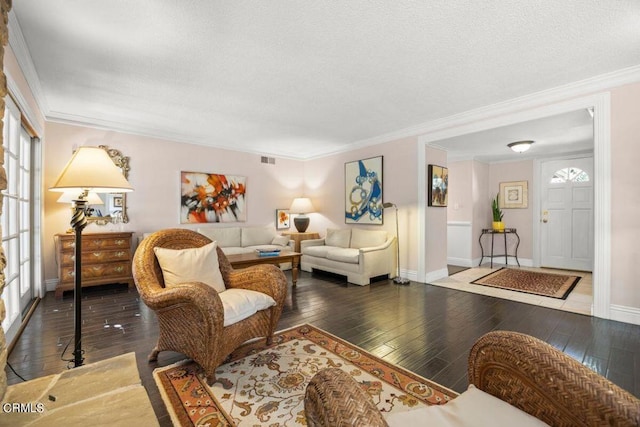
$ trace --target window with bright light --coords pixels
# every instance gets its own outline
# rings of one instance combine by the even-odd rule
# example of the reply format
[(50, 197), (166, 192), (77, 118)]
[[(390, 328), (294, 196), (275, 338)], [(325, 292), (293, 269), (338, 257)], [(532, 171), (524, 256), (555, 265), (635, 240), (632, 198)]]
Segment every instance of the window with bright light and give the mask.
[(590, 179), (588, 174), (584, 171), (578, 168), (574, 167), (568, 167), (556, 171), (551, 178), (550, 183), (555, 183), (578, 182), (588, 182)]

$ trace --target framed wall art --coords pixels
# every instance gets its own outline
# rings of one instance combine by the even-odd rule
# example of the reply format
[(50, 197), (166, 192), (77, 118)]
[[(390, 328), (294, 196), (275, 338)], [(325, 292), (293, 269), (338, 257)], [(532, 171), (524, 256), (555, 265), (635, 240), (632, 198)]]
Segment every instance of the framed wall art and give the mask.
[(499, 207), (506, 209), (523, 209), (528, 207), (528, 181), (517, 181), (515, 182), (504, 182), (499, 184), (500, 188), (499, 193)]
[(381, 225), (383, 221), (382, 196), (383, 196), (383, 156), (376, 157), (345, 163), (345, 223), (352, 224), (368, 224)]
[(246, 221), (246, 177), (241, 176), (194, 172), (186, 172), (182, 171), (181, 179), (180, 223), (200, 223), (241, 222)]
[(287, 209), (276, 209), (276, 229), (280, 230), (283, 229), (289, 229), (290, 227), (290, 217), (289, 210)]
[(448, 202), (448, 168), (430, 164), (428, 167), (428, 176), (432, 183), (428, 187), (428, 206), (437, 207), (446, 207)]

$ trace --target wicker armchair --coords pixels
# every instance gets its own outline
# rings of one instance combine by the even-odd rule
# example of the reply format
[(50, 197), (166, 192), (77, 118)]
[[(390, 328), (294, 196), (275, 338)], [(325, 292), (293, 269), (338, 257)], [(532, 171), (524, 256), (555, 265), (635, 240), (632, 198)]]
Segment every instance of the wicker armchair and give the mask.
[[(470, 352), (468, 369), (469, 381), (478, 388), (553, 426), (640, 426), (640, 400), (570, 357), (541, 340), (519, 333), (503, 331), (494, 331), (483, 336), (475, 343)], [(349, 375), (338, 369), (333, 368), (321, 371), (313, 378), (307, 389), (305, 400), (305, 411), (309, 427), (324, 426), (387, 426), (386, 422), (380, 415), (372, 401)]]
[(152, 248), (159, 247), (174, 249), (196, 248), (211, 243), (210, 239), (199, 233), (185, 229), (167, 229), (152, 234), (143, 240), (135, 252), (133, 263), (133, 275), (137, 289), (144, 303), (157, 314), (159, 322), (159, 335), (157, 344), (149, 356), (149, 362), (156, 361), (159, 352), (169, 350), (182, 353), (197, 362), (203, 368), (208, 384), (215, 383), (215, 370), (233, 350), (249, 339), (264, 337), (270, 344), (282, 310), (287, 291), (287, 280), (283, 272), (275, 265), (258, 265), (243, 269), (234, 270), (218, 246), (217, 253), (221, 272), (226, 288), (243, 288), (269, 294), (277, 303), (268, 309), (259, 311), (250, 317), (223, 328), (224, 315), (222, 303), (216, 291), (206, 284), (197, 282), (183, 284), (169, 288), (164, 287), (163, 274)]

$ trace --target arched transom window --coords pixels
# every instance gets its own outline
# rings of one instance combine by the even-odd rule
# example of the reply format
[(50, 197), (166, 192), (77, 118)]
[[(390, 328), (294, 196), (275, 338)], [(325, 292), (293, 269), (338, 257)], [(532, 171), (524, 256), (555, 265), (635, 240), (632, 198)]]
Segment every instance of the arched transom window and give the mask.
[(549, 183), (583, 182), (587, 182), (591, 180), (587, 172), (575, 167), (567, 167), (569, 168), (558, 169), (553, 175)]

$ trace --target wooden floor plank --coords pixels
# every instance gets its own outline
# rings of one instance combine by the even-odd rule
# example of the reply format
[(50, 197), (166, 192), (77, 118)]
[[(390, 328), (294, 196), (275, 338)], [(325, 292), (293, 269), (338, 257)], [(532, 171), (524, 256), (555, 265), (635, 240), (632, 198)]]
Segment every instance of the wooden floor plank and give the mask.
[[(626, 324), (424, 284), (412, 283), (408, 286), (398, 286), (389, 281), (378, 282), (366, 287), (347, 285), (342, 278), (301, 272), (296, 289), (290, 289), (278, 328), (283, 329), (304, 323), (310, 323), (392, 362), (397, 363), (458, 392), (466, 390), (466, 361), (471, 344), (484, 333), (497, 329), (518, 331), (535, 336), (566, 352), (640, 398), (640, 326)], [(87, 364), (131, 351), (135, 352), (142, 381), (147, 390), (161, 425), (172, 425), (152, 376), (152, 369), (182, 360), (185, 356), (174, 352), (162, 352), (155, 363), (147, 364), (147, 356), (154, 346), (158, 331), (156, 315), (141, 302), (136, 291), (120, 286), (93, 287), (83, 294), (83, 344)], [(61, 372), (67, 367), (67, 362), (60, 360), (62, 350), (73, 338), (73, 297), (70, 292), (58, 301), (50, 292), (41, 301), (8, 359), (16, 371), (28, 379)], [(7, 368), (9, 385), (21, 380)], [(66, 356), (71, 359), (71, 345)]]

